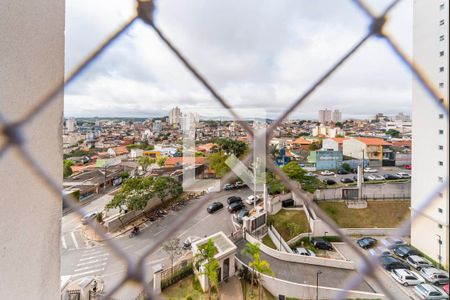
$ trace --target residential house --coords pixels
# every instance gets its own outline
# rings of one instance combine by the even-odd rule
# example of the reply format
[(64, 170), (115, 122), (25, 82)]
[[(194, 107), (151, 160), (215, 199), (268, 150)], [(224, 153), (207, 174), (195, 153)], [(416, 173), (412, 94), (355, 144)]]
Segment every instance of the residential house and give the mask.
[(392, 162), (395, 164), (394, 154), (391, 148), (391, 143), (379, 138), (357, 137), (353, 138), (350, 138), (343, 141), (343, 154), (346, 156), (357, 159), (369, 159), (369, 164), (372, 166), (382, 166), (384, 161), (387, 165)]

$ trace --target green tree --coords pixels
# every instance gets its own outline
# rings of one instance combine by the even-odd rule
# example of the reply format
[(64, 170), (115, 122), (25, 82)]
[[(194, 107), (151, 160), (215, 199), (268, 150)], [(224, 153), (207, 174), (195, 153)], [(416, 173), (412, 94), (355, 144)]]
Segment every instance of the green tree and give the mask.
[(215, 142), (219, 147), (220, 149), (224, 151), (227, 156), (233, 154), (237, 157), (239, 157), (243, 155), (247, 150), (247, 145), (245, 142), (233, 140), (229, 138), (220, 138)]
[(261, 274), (273, 275), (273, 271), (271, 270), (270, 265), (267, 261), (261, 259), (260, 252), (259, 244), (247, 243), (242, 253), (249, 256), (253, 259), (249, 262), (249, 266), (252, 270), (252, 296), (253, 294), (253, 282), (256, 277), (256, 281), (258, 293), (258, 299), (261, 299), (262, 294), (262, 290), (261, 279), (262, 278)]
[(348, 172), (352, 172), (352, 170), (351, 166), (347, 163), (343, 163), (341, 167), (346, 171)]
[(212, 239), (208, 239), (207, 243), (199, 247), (199, 252), (195, 255), (194, 260), (194, 265), (199, 274), (207, 277), (208, 281), (208, 299), (211, 299), (211, 294), (213, 287), (219, 295), (218, 284), (218, 269), (221, 267), (215, 257), (217, 250)]
[(130, 144), (126, 146), (127, 150), (130, 151), (131, 149), (135, 149), (141, 147), (139, 145), (135, 144)]
[(322, 148), (322, 142), (320, 141), (315, 141), (311, 143), (308, 147), (308, 148), (310, 151), (314, 151), (318, 150)]
[(161, 201), (162, 202), (164, 203), (168, 198), (175, 198), (182, 194), (182, 187), (180, 183), (175, 179), (171, 177), (156, 177), (153, 182), (152, 189), (155, 195), (157, 195)]
[(125, 171), (121, 172), (119, 175), (122, 179), (123, 180), (129, 178), (130, 174), (129, 176), (129, 172)]
[(171, 276), (173, 276), (173, 272), (174, 262), (175, 258), (176, 258), (182, 254), (182, 248), (180, 244), (180, 240), (177, 238), (171, 238), (166, 242), (164, 243), (162, 248), (164, 252), (166, 252), (169, 256), (169, 258), (171, 262)]
[(161, 167), (164, 166), (165, 163), (167, 159), (167, 157), (163, 156), (162, 156), (158, 158), (156, 162), (160, 168)]
[(224, 151), (217, 151), (219, 152), (212, 153), (208, 155), (207, 160), (210, 168), (212, 168), (215, 172), (216, 177), (220, 178), (222, 177), (230, 171), (230, 169), (226, 163), (225, 162), (228, 157), (229, 156), (225, 155)]
[(392, 129), (390, 129), (385, 132), (386, 134), (392, 136), (390, 137), (396, 138), (400, 137), (400, 132), (396, 130)]
[(151, 164), (155, 163), (155, 159), (148, 156), (143, 156), (138, 159), (138, 165), (142, 167), (143, 171), (146, 172), (148, 168)]
[[(260, 251), (259, 246), (259, 244), (247, 243), (245, 247), (242, 251), (242, 254), (249, 256), (251, 258), (252, 258)], [(251, 292), (251, 296), (255, 295), (254, 294), (254, 289), (253, 289), (255, 274), (255, 270), (254, 266), (248, 266), (252, 268), (251, 277), (251, 288), (252, 286)]]
[(291, 179), (299, 181), (301, 181), (303, 180), (306, 173), (307, 173), (296, 161), (292, 161), (282, 167), (283, 172)]
[(119, 208), (120, 213), (126, 209), (129, 210), (141, 210), (145, 208), (148, 202), (154, 195), (152, 190), (154, 178), (152, 177), (146, 177), (142, 178), (130, 178), (125, 180), (120, 191), (106, 204), (105, 209), (107, 210), (115, 208)]
[(296, 223), (290, 222), (291, 223), (287, 223), (286, 226), (288, 230), (290, 237), (293, 238), (300, 233), (300, 225)]
[(64, 178), (69, 177), (71, 174), (72, 176), (72, 170), (71, 168), (74, 164), (74, 162), (70, 160), (64, 160), (63, 163), (63, 174)]

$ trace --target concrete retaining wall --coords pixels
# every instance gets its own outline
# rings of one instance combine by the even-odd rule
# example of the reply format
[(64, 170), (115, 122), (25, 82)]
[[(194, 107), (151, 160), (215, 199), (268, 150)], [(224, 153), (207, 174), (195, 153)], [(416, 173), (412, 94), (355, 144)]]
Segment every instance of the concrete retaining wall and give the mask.
[[(402, 183), (392, 183), (370, 184), (363, 184), (362, 195), (364, 198), (371, 199), (409, 199), (411, 196), (411, 182), (406, 182)], [(342, 188), (332, 188), (328, 189), (317, 190), (314, 194), (314, 200), (337, 200), (342, 199)], [(351, 187), (356, 188), (356, 185)], [(348, 186), (343, 188), (349, 188)]]
[[(273, 295), (277, 298), (281, 295), (288, 297), (294, 297), (302, 299), (315, 299), (317, 290), (316, 286), (291, 282), (263, 274), (261, 274), (263, 286)], [(385, 299), (385, 295), (381, 294), (350, 290), (347, 293), (346, 298), (351, 299)], [(319, 299), (335, 299), (338, 294), (343, 291), (339, 289), (319, 286), (318, 290), (319, 294)], [(236, 264), (239, 268), (248, 267), (236, 257)]]
[(278, 251), (282, 251), (290, 253), (293, 253), (292, 249), (289, 246), (284, 240), (281, 236), (273, 226), (269, 226), (271, 227), (268, 227), (268, 234), (272, 241), (276, 246)]
[(265, 245), (260, 241), (255, 238), (247, 233), (245, 237), (248, 242), (252, 243), (256, 243), (260, 244), (261, 251), (270, 256), (281, 260), (289, 262), (298, 263), (308, 264), (322, 266), (332, 267), (344, 269), (355, 270), (355, 264), (351, 261), (339, 260), (326, 258), (316, 257), (312, 257), (294, 254), (295, 253), (282, 252), (271, 248)]

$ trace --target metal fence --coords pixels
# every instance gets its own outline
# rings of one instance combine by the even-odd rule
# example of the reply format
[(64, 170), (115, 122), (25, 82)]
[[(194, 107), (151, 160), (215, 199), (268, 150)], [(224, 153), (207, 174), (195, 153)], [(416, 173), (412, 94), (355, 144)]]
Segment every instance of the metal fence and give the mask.
[[(26, 146), (26, 142), (22, 137), (22, 133), (35, 117), (43, 112), (55, 100), (57, 95), (63, 92), (65, 87), (72, 83), (94, 61), (138, 20), (142, 21), (154, 30), (158, 37), (189, 71), (210, 93), (216, 101), (229, 110), (234, 119), (253, 137), (253, 132), (249, 125), (239, 116), (228, 102), (209, 82), (201, 73), (162, 31), (153, 19), (154, 3), (150, 0), (137, 0), (136, 14), (111, 35), (79, 65), (67, 76), (65, 81), (49, 90), (48, 94), (27, 109), (18, 121), (8, 123), (0, 116), (1, 134), (6, 141), (0, 148), (0, 160), (6, 151), (14, 149), (20, 153), (21, 157), (33, 173), (44, 182), (47, 187), (57, 195), (61, 195), (66, 203), (80, 216), (84, 215), (83, 208), (69, 195), (63, 194), (60, 184), (52, 180)], [(294, 101), (274, 123), (268, 128), (266, 142), (270, 141), (276, 128), (289, 114), (295, 110), (319, 88), (337, 70), (365, 44), (371, 39), (381, 39), (385, 41), (387, 46), (407, 68), (427, 93), (441, 109), (443, 114), (448, 117), (447, 101), (441, 102), (442, 96), (436, 86), (429, 81), (425, 73), (418, 68), (399, 46), (393, 38), (384, 30), (388, 14), (400, 1), (394, 0), (380, 14), (376, 14), (361, 0), (353, 0), (352, 3), (372, 22), (367, 31), (356, 44), (352, 47), (306, 90), (306, 92)], [(199, 201), (188, 208), (189, 212), (177, 219), (165, 233), (158, 236), (153, 241), (138, 259), (134, 258), (112, 240), (107, 240), (103, 233), (94, 228), (98, 236), (102, 237), (112, 252), (126, 262), (127, 268), (121, 281), (101, 298), (108, 299), (128, 281), (138, 282), (143, 286), (148, 299), (153, 299), (152, 290), (145, 281), (145, 259), (160, 247), (164, 241), (170, 237), (190, 218), (191, 214), (198, 210), (203, 202)], [(302, 190), (283, 173), (267, 155), (267, 168), (279, 176), (285, 185), (293, 192), (295, 196), (303, 200), (308, 210), (313, 210), (317, 216), (330, 226), (332, 226), (345, 243), (346, 241), (364, 262), (359, 271), (363, 276), (355, 276), (346, 280), (342, 286), (344, 292), (337, 295), (338, 299), (346, 298), (346, 291), (353, 288), (366, 277), (370, 277), (379, 284), (384, 294), (389, 298), (394, 299), (390, 290), (382, 284), (375, 272), (377, 264), (376, 259), (369, 259), (312, 200), (312, 196)], [(441, 190), (447, 186), (448, 178), (445, 178), (439, 187), (431, 190), (418, 211), (426, 209)], [(417, 214), (400, 226), (398, 232), (399, 237), (405, 235)], [(230, 172), (223, 178), (226, 183), (237, 177)], [(209, 193), (206, 200), (214, 198), (214, 193)], [(250, 155), (243, 161), (249, 163)]]

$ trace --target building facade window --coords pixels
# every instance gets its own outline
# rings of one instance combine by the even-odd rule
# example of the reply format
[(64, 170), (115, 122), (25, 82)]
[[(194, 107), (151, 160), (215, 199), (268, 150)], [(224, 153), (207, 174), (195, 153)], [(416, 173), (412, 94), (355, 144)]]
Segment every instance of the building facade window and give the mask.
[(441, 230), (443, 227), (443, 225), (442, 224), (438, 224), (438, 226)]
[(440, 56), (444, 56), (444, 51), (441, 51), (439, 52)]
[(444, 117), (444, 115), (443, 114), (439, 114), (439, 119), (443, 119)]
[(443, 19), (441, 19), (439, 23), (441, 27), (442, 26), (445, 24), (445, 20)]
[(443, 209), (442, 208), (438, 208), (438, 212), (441, 213), (443, 213)]
[(444, 87), (444, 83), (442, 82), (440, 82), (439, 85), (440, 88), (443, 88)]
[(440, 129), (439, 132), (440, 135), (444, 134), (444, 130)]
[(444, 10), (445, 6), (445, 4), (443, 3), (441, 4), (440, 5), (440, 10)]
[(440, 41), (444, 41), (444, 35), (441, 35), (439, 38)]
[(444, 67), (440, 67), (439, 70), (439, 72), (444, 72)]
[(441, 161), (438, 162), (439, 166), (443, 166), (443, 162)]
[(444, 100), (445, 99), (441, 98), (439, 99), (442, 104), (444, 101)]
[(443, 145), (439, 145), (438, 148), (439, 150), (443, 150), (444, 146), (443, 148)]
[(441, 182), (443, 182), (443, 177), (438, 177), (438, 181)]

